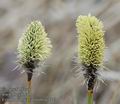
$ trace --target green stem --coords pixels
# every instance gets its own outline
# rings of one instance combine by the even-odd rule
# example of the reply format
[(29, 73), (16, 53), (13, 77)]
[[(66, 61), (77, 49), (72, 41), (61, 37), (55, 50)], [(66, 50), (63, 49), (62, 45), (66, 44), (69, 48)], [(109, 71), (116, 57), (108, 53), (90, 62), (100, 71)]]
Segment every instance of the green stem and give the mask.
[(87, 104), (93, 104), (93, 90), (88, 90), (88, 93)]
[(26, 101), (27, 99), (26, 104), (30, 104), (31, 102), (31, 95), (30, 97), (31, 89), (31, 81), (28, 81), (28, 93), (27, 97)]

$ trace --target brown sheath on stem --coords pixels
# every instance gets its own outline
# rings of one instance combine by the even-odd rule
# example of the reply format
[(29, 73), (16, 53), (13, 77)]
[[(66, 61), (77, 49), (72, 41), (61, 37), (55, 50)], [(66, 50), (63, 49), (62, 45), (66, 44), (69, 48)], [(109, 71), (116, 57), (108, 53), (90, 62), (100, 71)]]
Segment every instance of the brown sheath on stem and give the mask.
[(31, 82), (33, 74), (33, 69), (29, 69), (29, 71), (27, 73), (28, 80), (27, 78), (28, 84), (28, 88), (31, 88)]
[(28, 88), (31, 89), (31, 81), (32, 80), (28, 81)]
[(29, 87), (31, 86), (31, 82), (33, 74), (33, 69), (35, 69), (35, 61), (31, 60), (27, 62), (24, 64), (24, 65), (27, 71), (27, 79)]
[(93, 104), (93, 92), (96, 81), (97, 76), (96, 71), (98, 70), (94, 67), (92, 66), (94, 65), (91, 65), (86, 67), (87, 68), (86, 73), (85, 75), (84, 73), (84, 75), (87, 80), (87, 91), (88, 99), (87, 102), (88, 100), (87, 104)]

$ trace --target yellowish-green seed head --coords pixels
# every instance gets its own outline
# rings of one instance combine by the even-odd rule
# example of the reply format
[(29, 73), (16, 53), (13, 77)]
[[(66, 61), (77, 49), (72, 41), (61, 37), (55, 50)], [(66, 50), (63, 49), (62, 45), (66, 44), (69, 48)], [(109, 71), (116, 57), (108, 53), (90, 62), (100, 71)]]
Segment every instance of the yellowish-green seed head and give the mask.
[(103, 36), (104, 36), (103, 26), (102, 22), (98, 20), (95, 16), (87, 15), (89, 16), (79, 16), (77, 19), (76, 24), (78, 36), (78, 54), (80, 61), (80, 63), (87, 65), (87, 66), (92, 65), (98, 67), (100, 67), (103, 63), (104, 52), (105, 46), (104, 40)]
[(50, 39), (47, 37), (47, 33), (45, 32), (44, 28), (41, 23), (42, 22), (36, 21), (34, 21), (30, 23), (27, 28), (24, 34), (23, 34), (19, 40), (18, 49), (18, 54), (19, 52), (18, 59), (19, 57), (19, 62), (24, 65), (26, 63), (29, 61), (44, 61), (51, 53), (51, 49), (52, 47)]

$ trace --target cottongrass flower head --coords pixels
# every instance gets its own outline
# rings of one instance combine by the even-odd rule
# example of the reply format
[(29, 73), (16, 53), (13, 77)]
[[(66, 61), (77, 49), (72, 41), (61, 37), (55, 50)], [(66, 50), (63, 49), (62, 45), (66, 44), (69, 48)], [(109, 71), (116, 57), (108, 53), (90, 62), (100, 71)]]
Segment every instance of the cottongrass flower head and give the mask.
[(32, 23), (28, 25), (26, 32), (22, 35), (20, 39), (19, 38), (18, 51), (19, 55), (18, 56), (20, 64), (23, 64), (21, 65), (26, 66), (26, 64), (30, 62), (32, 63), (39, 62), (43, 61), (48, 58), (48, 57), (51, 53), (51, 49), (52, 47), (50, 39), (47, 37), (47, 33), (45, 32), (44, 28), (41, 23), (42, 22), (36, 21), (32, 22), (30, 22)]
[(26, 30), (23, 34), (19, 40), (18, 49), (17, 47), (18, 53), (18, 57), (20, 65), (24, 66), (23, 67), (26, 71), (28, 75), (28, 81), (30, 81), (32, 77), (33, 72), (33, 68), (34, 70), (39, 64), (40, 63), (44, 62), (49, 56), (50, 56), (52, 47), (50, 39), (47, 36), (47, 32), (46, 34), (45, 30), (40, 21), (34, 21), (32, 22), (28, 25), (28, 26)]
[(105, 47), (104, 36), (103, 25), (101, 21), (99, 20), (94, 16), (89, 15), (87, 16), (79, 16), (77, 19), (76, 24), (78, 36), (78, 55), (79, 63), (80, 63), (82, 67), (82, 71), (84, 72), (84, 77), (87, 83), (88, 93), (88, 104), (93, 104), (93, 90), (98, 77), (97, 71), (98, 72), (100, 70), (103, 65), (104, 53)]
[(31, 22), (28, 26), (26, 30), (23, 34), (19, 40), (18, 49), (17, 47), (18, 52), (18, 56), (19, 64), (24, 68), (27, 73), (28, 89), (28, 94), (26, 102), (28, 104), (30, 104), (31, 100), (30, 95), (31, 89), (30, 91), (31, 87), (31, 81), (33, 73), (33, 72), (36, 68), (37, 67), (48, 58), (51, 53), (52, 46), (51, 43), (50, 39), (47, 36), (47, 32), (46, 34), (45, 30), (40, 21), (35, 21)]

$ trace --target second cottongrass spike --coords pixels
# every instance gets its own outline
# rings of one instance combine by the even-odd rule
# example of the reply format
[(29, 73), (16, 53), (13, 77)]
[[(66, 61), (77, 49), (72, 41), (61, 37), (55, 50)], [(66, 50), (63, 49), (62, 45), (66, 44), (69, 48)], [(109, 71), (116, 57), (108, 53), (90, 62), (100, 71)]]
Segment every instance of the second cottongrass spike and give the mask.
[(101, 21), (99, 20), (94, 16), (89, 15), (87, 16), (79, 16), (77, 19), (76, 24), (78, 35), (78, 52), (79, 62), (82, 66), (82, 71), (84, 71), (84, 76), (87, 83), (88, 95), (88, 104), (93, 104), (93, 92), (96, 81), (98, 76), (97, 71), (99, 71), (103, 65), (104, 53), (105, 46), (104, 37), (103, 25)]
[(51, 53), (51, 49), (52, 47), (50, 39), (47, 36), (47, 32), (46, 34), (45, 30), (40, 21), (34, 21), (32, 22), (28, 25), (28, 26), (26, 30), (23, 34), (19, 40), (18, 49), (18, 54), (19, 62), (25, 69), (28, 75), (28, 81), (31, 81), (32, 76), (33, 72), (33, 68), (34, 69), (37, 67), (38, 63), (43, 61), (48, 58), (48, 57)]
[(25, 103), (30, 104), (31, 100), (30, 96), (31, 88), (31, 81), (33, 73), (33, 70), (37, 67), (39, 63), (44, 61), (44, 60), (48, 58), (48, 57), (51, 53), (51, 49), (52, 47), (50, 39), (47, 36), (47, 32), (46, 34), (45, 30), (40, 21), (35, 21), (31, 22), (28, 26), (26, 30), (23, 34), (19, 40), (18, 49), (18, 54), (19, 62), (23, 67), (26, 70), (28, 79), (27, 78), (28, 84), (28, 91), (27, 102)]

